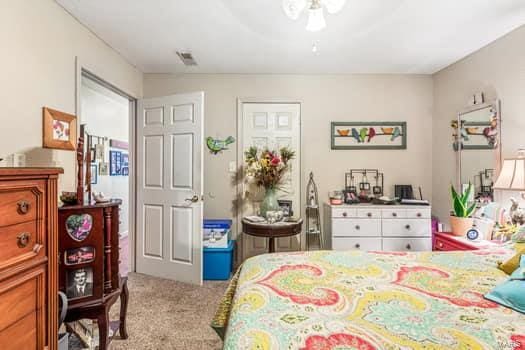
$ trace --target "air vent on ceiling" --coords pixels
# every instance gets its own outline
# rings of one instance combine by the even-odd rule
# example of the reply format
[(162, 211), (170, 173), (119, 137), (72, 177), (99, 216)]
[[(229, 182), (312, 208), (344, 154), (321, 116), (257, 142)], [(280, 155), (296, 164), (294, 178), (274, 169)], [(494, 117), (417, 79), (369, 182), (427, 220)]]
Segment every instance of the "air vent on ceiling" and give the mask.
[(183, 63), (184, 65), (189, 66), (193, 66), (197, 65), (196, 61), (195, 60), (190, 52), (181, 52), (177, 51), (176, 53)]

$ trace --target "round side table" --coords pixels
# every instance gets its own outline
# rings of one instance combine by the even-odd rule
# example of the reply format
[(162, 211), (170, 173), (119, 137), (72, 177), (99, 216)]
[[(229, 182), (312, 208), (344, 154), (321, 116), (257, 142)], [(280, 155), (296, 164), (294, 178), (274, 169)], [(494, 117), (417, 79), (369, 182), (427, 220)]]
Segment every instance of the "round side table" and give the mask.
[(264, 237), (269, 239), (269, 253), (275, 252), (275, 238), (288, 237), (296, 235), (301, 233), (303, 221), (301, 218), (297, 221), (289, 222), (277, 222), (272, 224), (264, 222), (260, 223), (251, 222), (243, 218), (242, 221), (242, 231), (247, 234), (252, 236), (259, 237)]

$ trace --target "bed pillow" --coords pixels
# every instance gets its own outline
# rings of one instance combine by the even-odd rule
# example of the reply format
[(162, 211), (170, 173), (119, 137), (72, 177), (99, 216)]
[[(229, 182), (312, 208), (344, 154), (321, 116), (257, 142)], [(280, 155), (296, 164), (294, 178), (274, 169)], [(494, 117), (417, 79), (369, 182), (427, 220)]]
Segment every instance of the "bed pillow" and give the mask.
[(525, 314), (525, 292), (524, 294), (525, 286), (525, 254), (521, 258), (520, 267), (513, 272), (508, 280), (495, 288), (485, 296), (485, 298), (504, 306), (508, 307), (521, 313)]
[(516, 254), (505, 262), (499, 264), (498, 268), (503, 271), (509, 275), (511, 274), (519, 267), (520, 263), (520, 259), (523, 254), (525, 254), (525, 243), (516, 243), (515, 246)]

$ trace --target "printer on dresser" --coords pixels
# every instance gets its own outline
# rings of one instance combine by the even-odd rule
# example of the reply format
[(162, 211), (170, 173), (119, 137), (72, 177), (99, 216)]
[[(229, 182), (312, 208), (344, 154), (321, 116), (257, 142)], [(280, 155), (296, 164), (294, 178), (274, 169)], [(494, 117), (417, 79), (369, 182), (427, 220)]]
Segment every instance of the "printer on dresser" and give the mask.
[(335, 250), (394, 251), (432, 251), (431, 206), (397, 205), (379, 205), (365, 204), (343, 205), (331, 205), (326, 203), (324, 207), (324, 218), (327, 241), (327, 246)]

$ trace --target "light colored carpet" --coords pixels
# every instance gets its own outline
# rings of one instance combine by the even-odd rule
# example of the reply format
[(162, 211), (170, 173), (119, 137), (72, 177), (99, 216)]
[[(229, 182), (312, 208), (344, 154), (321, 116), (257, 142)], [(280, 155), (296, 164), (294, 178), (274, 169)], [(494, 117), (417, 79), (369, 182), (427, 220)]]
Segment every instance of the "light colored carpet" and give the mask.
[[(228, 281), (206, 281), (202, 287), (178, 282), (161, 279), (130, 272), (128, 284), (130, 294), (127, 323), (129, 338), (123, 341), (117, 337), (111, 342), (111, 349), (143, 350), (150, 349), (183, 349), (194, 350), (222, 349), (222, 342), (215, 332), (209, 326), (216, 308), (228, 285)], [(111, 311), (112, 319), (118, 319), (119, 304), (115, 303)]]

